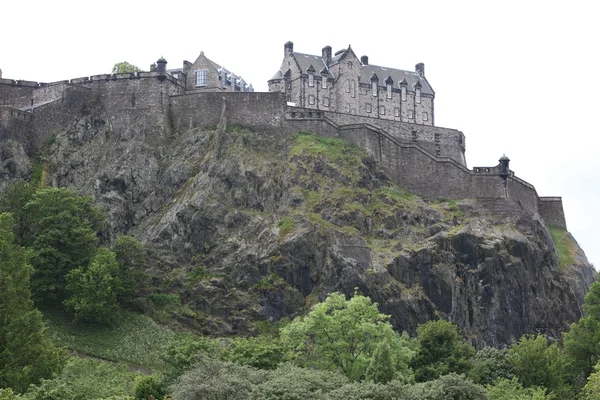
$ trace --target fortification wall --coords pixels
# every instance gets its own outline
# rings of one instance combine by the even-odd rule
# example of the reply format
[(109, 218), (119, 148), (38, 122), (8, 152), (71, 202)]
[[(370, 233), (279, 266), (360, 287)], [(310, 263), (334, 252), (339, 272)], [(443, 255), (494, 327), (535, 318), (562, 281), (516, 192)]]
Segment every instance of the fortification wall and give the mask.
[(547, 224), (551, 224), (559, 226), (567, 230), (566, 220), (565, 216), (561, 197), (540, 197), (538, 205), (539, 213)]
[(325, 116), (338, 125), (367, 124), (381, 128), (400, 141), (416, 143), (433, 154), (442, 157), (448, 157), (453, 159), (466, 166), (464, 153), (466, 144), (464, 134), (458, 130), (446, 128), (409, 123), (384, 119), (333, 112), (325, 112)]
[(33, 125), (32, 123), (33, 117), (30, 113), (22, 111), (6, 106), (0, 106), (0, 141), (14, 140), (20, 143), (27, 143), (29, 139), (32, 135)]
[(220, 119), (223, 102), (226, 102), (227, 125), (235, 124), (254, 127), (265, 133), (282, 134), (291, 132), (293, 128), (285, 125), (285, 94), (281, 93), (259, 92), (233, 92), (231, 93), (200, 93), (175, 96), (170, 98), (170, 104), (172, 115), (172, 120), (175, 130), (180, 130), (217, 125)]
[(5, 105), (17, 108), (24, 106), (29, 105), (31, 101), (34, 89), (38, 87), (38, 82), (21, 81), (17, 81), (9, 79), (0, 79), (0, 105)]

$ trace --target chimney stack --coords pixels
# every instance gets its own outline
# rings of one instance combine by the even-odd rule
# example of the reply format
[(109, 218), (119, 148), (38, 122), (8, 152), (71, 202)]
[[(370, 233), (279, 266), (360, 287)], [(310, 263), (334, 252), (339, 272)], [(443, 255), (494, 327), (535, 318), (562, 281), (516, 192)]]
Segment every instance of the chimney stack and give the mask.
[(415, 71), (421, 78), (425, 78), (425, 70), (424, 63), (417, 63), (415, 67)]
[(370, 64), (368, 62), (368, 56), (364, 55), (362, 56), (361, 57), (361, 63), (364, 65), (366, 65)]
[(289, 41), (285, 43), (284, 48), (284, 56), (286, 56), (289, 54), (293, 53), (293, 42)]
[(324, 60), (326, 65), (328, 66), (331, 64), (332, 54), (332, 48), (329, 46), (325, 46), (322, 50), (322, 57)]

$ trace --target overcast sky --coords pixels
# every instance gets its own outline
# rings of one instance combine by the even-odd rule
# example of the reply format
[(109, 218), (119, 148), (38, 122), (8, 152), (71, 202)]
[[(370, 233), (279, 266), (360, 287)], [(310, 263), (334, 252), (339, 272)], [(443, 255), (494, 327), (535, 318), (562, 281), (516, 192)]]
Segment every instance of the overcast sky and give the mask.
[(493, 166), (504, 153), (511, 159), (511, 168), (521, 178), (535, 185), (540, 196), (562, 196), (569, 229), (582, 246), (591, 262), (600, 262), (597, 228), (600, 222), (599, 191), (600, 178), (598, 113), (600, 84), (599, 41), (600, 37), (599, 4), (594, 0), (547, 1), (397, 1), (361, 2), (209, 1), (203, 0), (166, 2), (111, 0), (96, 2), (48, 0), (3, 1), (0, 7), (0, 68), (6, 78), (49, 82), (110, 72), (115, 62), (128, 61), (145, 70), (162, 55), (168, 60), (168, 68), (182, 67), (183, 60), (194, 61), (201, 50), (214, 61), (241, 76), (258, 91), (267, 91), (267, 81), (280, 66), (285, 41), (293, 41), (295, 51), (319, 55), (323, 46), (330, 45), (334, 52), (350, 45), (358, 56), (368, 55), (371, 64), (410, 70), (419, 62), (425, 62), (426, 76), (436, 92), (435, 125), (461, 130), (466, 136), (468, 166)]

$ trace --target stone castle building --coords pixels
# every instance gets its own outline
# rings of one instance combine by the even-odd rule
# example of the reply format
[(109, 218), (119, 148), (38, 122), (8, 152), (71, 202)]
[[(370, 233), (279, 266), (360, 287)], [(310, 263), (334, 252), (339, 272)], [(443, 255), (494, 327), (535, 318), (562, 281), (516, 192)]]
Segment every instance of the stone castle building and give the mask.
[[(181, 69), (167, 69), (167, 61), (161, 57), (148, 72), (98, 75), (48, 83), (0, 78), (0, 142), (10, 142), (32, 157), (54, 136), (92, 107), (99, 107), (110, 119), (111, 128), (116, 135), (127, 135), (128, 126), (143, 124), (147, 137), (168, 142), (168, 138), (187, 129), (241, 125), (266, 135), (281, 135), (307, 131), (323, 136), (343, 138), (361, 147), (384, 167), (389, 176), (400, 186), (427, 199), (485, 198), (493, 212), (520, 213), (538, 213), (546, 222), (566, 227), (561, 197), (539, 197), (534, 186), (517, 177), (509, 167), (509, 159), (503, 156), (495, 166), (468, 168), (465, 158), (465, 136), (459, 130), (434, 126), (434, 91), (425, 77), (424, 64), (417, 64), (415, 72), (371, 65), (365, 55), (359, 60), (350, 47), (334, 54), (328, 46), (317, 56), (294, 52), (292, 42), (285, 45), (284, 61), (276, 75), (268, 81), (269, 92), (255, 92), (242, 78), (207, 58), (202, 52), (193, 64), (185, 60)], [(0, 189), (6, 180), (16, 176), (15, 168), (0, 150)]]
[(417, 64), (414, 72), (369, 64), (368, 56), (362, 56), (359, 60), (350, 46), (333, 54), (330, 46), (323, 47), (321, 56), (299, 53), (294, 51), (292, 41), (284, 44), (284, 58), (280, 68), (268, 82), (269, 91), (285, 93), (288, 102), (304, 108), (343, 113), (432, 126), (434, 125), (434, 103), (435, 93), (426, 78), (424, 64)]

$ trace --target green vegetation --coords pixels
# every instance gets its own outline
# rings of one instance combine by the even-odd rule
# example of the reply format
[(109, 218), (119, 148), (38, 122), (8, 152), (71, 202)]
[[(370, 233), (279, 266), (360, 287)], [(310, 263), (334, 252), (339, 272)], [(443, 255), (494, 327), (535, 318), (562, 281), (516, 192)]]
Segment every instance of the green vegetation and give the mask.
[(548, 229), (551, 235), (558, 256), (559, 268), (563, 268), (574, 263), (575, 246), (571, 239), (569, 238), (568, 233), (564, 228), (554, 225), (548, 225)]
[(52, 374), (60, 371), (65, 361), (63, 351), (54, 346), (47, 336), (40, 312), (33, 307), (30, 290), (30, 277), (32, 273), (32, 268), (27, 262), (25, 249), (15, 244), (12, 229), (13, 222), (10, 214), (0, 214), (0, 387), (10, 387), (17, 392), (22, 392), (31, 384), (39, 382), (43, 378), (50, 378)]
[(130, 73), (135, 72), (139, 72), (142, 70), (141, 69), (134, 65), (126, 61), (125, 61), (114, 64), (111, 74)]
[(82, 354), (116, 362), (126, 363), (149, 370), (163, 370), (166, 366), (162, 358), (162, 347), (174, 341), (175, 335), (171, 330), (158, 324), (147, 316), (124, 311), (120, 318), (115, 321), (110, 325), (99, 325), (73, 322), (68, 314), (47, 312), (45, 315), (48, 320), (48, 334), (57, 345), (66, 347), (71, 350)]
[(284, 217), (279, 221), (278, 225), (280, 236), (281, 238), (285, 238), (285, 237), (296, 229), (296, 222), (294, 218), (290, 217)]

